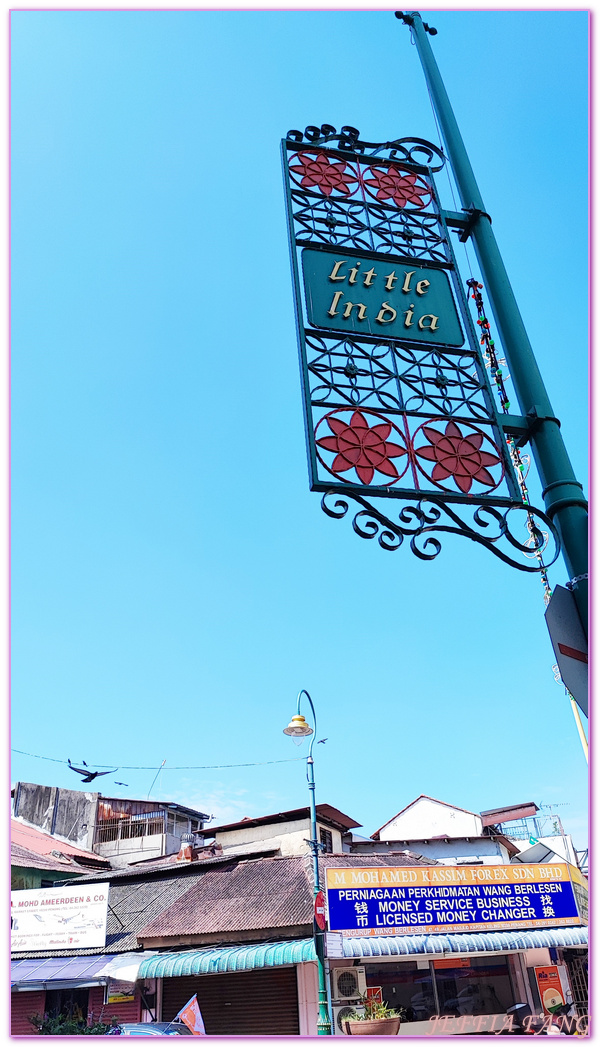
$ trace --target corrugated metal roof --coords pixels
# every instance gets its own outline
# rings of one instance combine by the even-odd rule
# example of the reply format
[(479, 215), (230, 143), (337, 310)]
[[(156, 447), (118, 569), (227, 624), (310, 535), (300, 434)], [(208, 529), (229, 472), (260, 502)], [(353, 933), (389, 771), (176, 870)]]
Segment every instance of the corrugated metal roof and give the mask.
[(11, 842), (11, 867), (21, 868), (71, 872), (76, 875), (82, 873), (82, 867), (78, 865), (70, 858), (65, 857), (61, 858), (37, 853)]
[(225, 973), (263, 968), (297, 964), (316, 960), (313, 938), (283, 942), (252, 944), (254, 945), (211, 948), (161, 954), (144, 960), (139, 969), (138, 979), (172, 977), (192, 975)]
[[(310, 806), (254, 818), (246, 817), (236, 822), (213, 826), (206, 829), (206, 836), (215, 834), (215, 833), (286, 822), (310, 818)], [(362, 825), (329, 804), (316, 804), (317, 818), (321, 821), (329, 822), (344, 831)]]
[(69, 957), (60, 957), (15, 960), (11, 961), (11, 985), (16, 986), (27, 985), (32, 983), (37, 984), (56, 981), (93, 981), (97, 972), (115, 957), (104, 954)]
[[(314, 906), (312, 879), (312, 863), (309, 855), (289, 856), (256, 859), (242, 855), (226, 866), (207, 868), (202, 876), (190, 883), (188, 891), (174, 900), (170, 907), (164, 906), (159, 916), (148, 921), (138, 934), (138, 941), (155, 946), (157, 940), (184, 936), (214, 934), (225, 932), (260, 931), (271, 936), (278, 933), (277, 928), (294, 927), (289, 934), (298, 934), (312, 926)], [(344, 866), (411, 866), (427, 864), (403, 854), (358, 856), (345, 854), (324, 854), (319, 860), (322, 878), (326, 868)]]
[(60, 838), (44, 832), (33, 826), (22, 822), (15, 818), (11, 818), (11, 842), (36, 854), (50, 856), (52, 851), (57, 851), (69, 858), (89, 863), (96, 868), (110, 867), (110, 863), (100, 855), (84, 850), (73, 845)]
[(286, 858), (239, 861), (217, 869), (209, 868), (169, 907), (163, 906), (163, 911), (138, 932), (138, 942), (152, 939), (225, 932), (256, 931), (312, 923), (313, 907), (313, 894), (307, 879), (305, 857), (290, 856)]
[[(586, 946), (588, 941), (587, 927), (574, 927), (509, 933), (499, 932), (476, 934), (372, 936), (343, 939), (343, 957), (365, 959), (386, 956), (405, 956), (419, 954), (456, 954), (474, 952), (501, 952), (555, 946)], [(283, 942), (229, 946), (164, 953), (145, 959), (140, 966), (138, 979), (224, 973), (316, 961), (313, 938)]]
[(414, 935), (343, 937), (343, 954), (345, 958), (361, 958), (423, 954), (438, 954), (474, 952), (495, 952), (535, 948), (588, 946), (588, 927), (564, 927), (529, 931), (447, 934)]

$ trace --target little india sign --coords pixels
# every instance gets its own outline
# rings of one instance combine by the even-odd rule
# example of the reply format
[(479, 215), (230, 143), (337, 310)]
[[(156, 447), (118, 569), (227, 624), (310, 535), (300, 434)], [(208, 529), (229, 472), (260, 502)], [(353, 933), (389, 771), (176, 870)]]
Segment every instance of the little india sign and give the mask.
[(420, 266), (413, 262), (390, 258), (359, 256), (307, 249), (302, 252), (302, 263), (308, 319), (315, 327), (380, 336), (401, 338), (405, 341), (459, 347), (465, 342), (447, 275), (444, 269)]
[(567, 864), (536, 865), (449, 867), (388, 867), (327, 870), (327, 891), (329, 928), (351, 935), (380, 935), (464, 931), (505, 930), (582, 924), (567, 866)]

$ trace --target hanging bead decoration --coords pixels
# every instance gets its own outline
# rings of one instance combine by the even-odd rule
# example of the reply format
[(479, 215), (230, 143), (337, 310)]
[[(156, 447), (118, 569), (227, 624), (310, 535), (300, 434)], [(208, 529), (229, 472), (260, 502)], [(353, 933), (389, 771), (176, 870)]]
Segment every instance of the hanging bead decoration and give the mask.
[[(495, 343), (491, 335), (490, 323), (486, 317), (481, 291), (484, 286), (472, 277), (466, 281), (476, 305), (478, 317), (477, 322), (481, 332), (480, 343), (486, 367), (491, 371), (503, 414), (508, 414), (510, 410), (510, 403), (505, 386), (505, 377), (496, 353)], [(522, 456), (513, 436), (507, 435), (506, 440), (524, 505), (530, 505), (529, 495), (525, 480), (529, 469), (530, 460), (528, 455)], [(546, 570), (543, 563), (543, 550), (537, 548), (533, 517), (528, 513), (527, 526), (531, 536), (528, 544), (533, 546), (535, 556), (541, 567), (540, 576), (544, 589), (544, 601), (547, 606), (552, 593)]]

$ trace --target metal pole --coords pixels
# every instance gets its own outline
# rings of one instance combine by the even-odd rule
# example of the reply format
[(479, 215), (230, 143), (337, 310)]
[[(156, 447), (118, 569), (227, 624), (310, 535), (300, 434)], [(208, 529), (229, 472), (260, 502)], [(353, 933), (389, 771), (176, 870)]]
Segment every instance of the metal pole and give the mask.
[(491, 227), (491, 219), (487, 213), (443, 82), (427, 37), (427, 33), (419, 12), (396, 12), (396, 16), (410, 26), (422, 65), (464, 210), (470, 213), (472, 238), (483, 279), (503, 345), (521, 412), (531, 419), (530, 443), (540, 478), (547, 515), (552, 519), (560, 535), (563, 554), (570, 580), (579, 579), (573, 585), (573, 592), (586, 637), (588, 612), (588, 563), (587, 502), (571, 465), (560, 431), (560, 424), (553, 411)]
[[(310, 843), (313, 861), (314, 899), (320, 891), (319, 867), (318, 858), (320, 847), (317, 838), (317, 827), (315, 793), (314, 764), (312, 753), (317, 730), (316, 714), (311, 697), (306, 690), (301, 690), (298, 696), (297, 712), (299, 713), (301, 696), (306, 695), (312, 711), (314, 728), (310, 743), (307, 761), (307, 774), (310, 802), (311, 834)], [(315, 915), (313, 911), (313, 931), (318, 973), (318, 1010), (317, 1035), (331, 1035), (331, 1022), (328, 1008), (327, 995), (327, 987), (325, 971), (324, 936), (321, 930), (317, 925)]]
[(589, 762), (588, 757), (588, 742), (586, 737), (584, 731), (578, 707), (575, 701), (568, 691), (570, 702), (583, 749), (586, 761)]

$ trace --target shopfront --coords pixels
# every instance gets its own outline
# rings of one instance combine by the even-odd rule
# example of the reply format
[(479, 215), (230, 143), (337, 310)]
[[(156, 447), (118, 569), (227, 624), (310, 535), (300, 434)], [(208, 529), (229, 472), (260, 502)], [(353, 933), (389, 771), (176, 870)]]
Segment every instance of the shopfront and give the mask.
[(462, 1016), (502, 1014), (516, 1001), (507, 956), (457, 958), (397, 964), (369, 964), (366, 968), (366, 987), (380, 987), (383, 1000), (391, 1007), (403, 1009), (408, 1022), (428, 1021), (436, 1015)]
[(220, 946), (159, 953), (144, 960), (139, 967), (139, 983), (153, 980), (156, 985), (158, 1020), (170, 1021), (193, 995), (197, 996), (207, 1035), (260, 1036), (316, 1035), (317, 992), (316, 959), (313, 938), (301, 939)]
[[(410, 959), (382, 957), (376, 962), (364, 961), (357, 967), (350, 968), (349, 973), (360, 976), (356, 991), (369, 996), (374, 995), (389, 1006), (404, 1013), (400, 1035), (430, 1035), (433, 1027), (442, 1021), (447, 1032), (485, 1032), (501, 1026), (509, 1006), (522, 999), (523, 975), (519, 956), (507, 954), (493, 954), (482, 956), (461, 956), (439, 959), (422, 957)], [(342, 1022), (360, 1001), (359, 997), (339, 999), (340, 988), (345, 984), (338, 972), (349, 969), (332, 961), (332, 1008), (336, 1035), (343, 1032)]]
[(85, 1021), (108, 1021), (114, 1016), (120, 1021), (140, 1021), (143, 1005), (139, 990), (131, 986), (129, 993), (115, 992), (114, 984), (100, 972), (114, 956), (104, 954), (92, 956), (60, 957), (12, 960), (11, 965), (11, 1035), (33, 1035), (35, 1031), (29, 1019), (34, 1015), (57, 1017), (61, 1014), (67, 1017)]
[[(372, 993), (404, 1013), (401, 1034), (498, 1032), (514, 1002), (528, 1003), (532, 1010), (540, 1010), (540, 997), (528, 967), (527, 952), (549, 957), (549, 950), (585, 946), (588, 932), (567, 864), (550, 865), (431, 867), (409, 868), (375, 867), (327, 869), (328, 951), (332, 972), (332, 1001), (336, 1032), (342, 1032), (342, 1020), (361, 996)], [(337, 969), (346, 957), (353, 957), (353, 964), (361, 973), (352, 995), (344, 997)], [(572, 988), (564, 981), (564, 992), (573, 1000)]]

